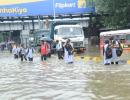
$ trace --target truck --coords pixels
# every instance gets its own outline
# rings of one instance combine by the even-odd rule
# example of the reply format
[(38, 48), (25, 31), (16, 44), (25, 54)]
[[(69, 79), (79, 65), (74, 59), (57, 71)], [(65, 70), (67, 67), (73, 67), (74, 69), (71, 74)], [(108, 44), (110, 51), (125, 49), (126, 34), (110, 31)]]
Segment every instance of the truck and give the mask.
[(71, 23), (73, 22), (59, 22), (54, 23), (51, 29), (51, 37), (54, 41), (59, 40), (60, 40), (64, 43), (65, 43), (67, 39), (70, 39), (73, 45), (75, 53), (76, 52), (84, 52), (86, 50), (84, 40), (85, 40), (83, 28), (75, 22)]

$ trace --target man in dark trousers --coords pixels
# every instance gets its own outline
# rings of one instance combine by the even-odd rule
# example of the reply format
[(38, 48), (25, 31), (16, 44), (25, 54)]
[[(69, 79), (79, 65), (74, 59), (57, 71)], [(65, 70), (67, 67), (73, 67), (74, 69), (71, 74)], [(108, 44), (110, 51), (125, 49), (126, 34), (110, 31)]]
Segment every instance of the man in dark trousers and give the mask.
[(56, 48), (58, 56), (58, 59), (63, 59), (63, 50), (62, 41), (57, 40), (56, 43)]

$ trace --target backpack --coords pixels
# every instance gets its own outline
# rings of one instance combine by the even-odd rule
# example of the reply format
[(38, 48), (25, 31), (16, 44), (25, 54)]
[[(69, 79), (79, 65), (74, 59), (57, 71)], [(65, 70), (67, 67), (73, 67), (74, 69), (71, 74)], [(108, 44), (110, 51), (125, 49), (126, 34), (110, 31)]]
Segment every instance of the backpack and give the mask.
[(120, 43), (118, 41), (119, 46), (120, 47), (116, 48), (116, 53), (119, 58), (121, 56), (123, 52), (123, 48), (122, 48)]
[(105, 52), (106, 56), (106, 59), (112, 58), (112, 50), (109, 45), (108, 45)]
[(23, 55), (22, 54), (22, 49), (20, 47), (19, 56)]
[(73, 53), (73, 48), (70, 44), (66, 44), (65, 47), (68, 52), (68, 55), (72, 55)]
[[(26, 56), (29, 52), (30, 47), (29, 49), (28, 47), (26, 54)], [(31, 47), (32, 53), (34, 53), (34, 49), (32, 48)]]

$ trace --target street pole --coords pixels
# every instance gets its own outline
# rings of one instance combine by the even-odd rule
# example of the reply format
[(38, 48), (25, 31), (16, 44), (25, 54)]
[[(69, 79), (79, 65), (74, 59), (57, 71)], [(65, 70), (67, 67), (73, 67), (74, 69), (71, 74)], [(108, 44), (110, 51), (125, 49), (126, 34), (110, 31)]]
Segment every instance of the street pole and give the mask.
[(54, 19), (53, 19), (55, 22), (55, 16), (56, 18), (55, 11), (55, 0), (53, 0), (53, 9)]
[(40, 16), (38, 16), (38, 20), (39, 30), (41, 29), (41, 25)]

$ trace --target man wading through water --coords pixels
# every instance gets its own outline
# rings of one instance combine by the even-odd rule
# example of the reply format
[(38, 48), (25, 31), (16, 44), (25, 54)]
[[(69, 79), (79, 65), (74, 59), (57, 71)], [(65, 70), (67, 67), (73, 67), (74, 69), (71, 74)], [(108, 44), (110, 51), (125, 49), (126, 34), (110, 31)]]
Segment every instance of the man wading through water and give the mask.
[(27, 57), (30, 62), (34, 61), (33, 60), (34, 53), (36, 53), (35, 48), (34, 50), (33, 46), (30, 45), (28, 49), (27, 47)]
[(70, 39), (68, 39), (64, 46), (64, 58), (65, 62), (69, 64), (73, 63), (73, 47), (71, 42)]
[(44, 61), (42, 60), (46, 61), (47, 60), (48, 48), (49, 48), (47, 43), (45, 42), (47, 41), (42, 40), (41, 45), (40, 51), (41, 53), (41, 61)]
[(23, 60), (27, 61), (26, 55), (27, 57), (26, 53), (26, 49), (22, 43), (21, 45), (19, 54), (22, 62)]
[(57, 40), (56, 43), (56, 47), (58, 58), (59, 59), (63, 59), (63, 52), (62, 41)]
[(103, 52), (104, 60), (104, 65), (110, 65), (111, 63), (112, 54), (112, 50), (110, 44), (109, 45), (109, 40), (107, 40), (106, 39), (105, 44), (103, 48)]
[(23, 60), (27, 61), (26, 54), (26, 49), (22, 43), (21, 45), (19, 54), (22, 62)]

